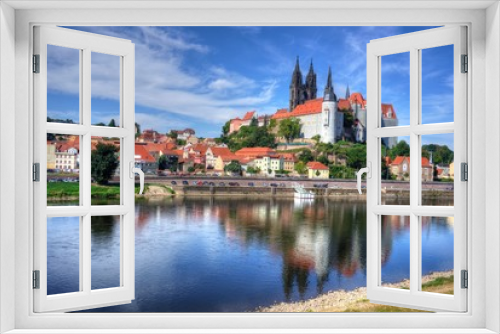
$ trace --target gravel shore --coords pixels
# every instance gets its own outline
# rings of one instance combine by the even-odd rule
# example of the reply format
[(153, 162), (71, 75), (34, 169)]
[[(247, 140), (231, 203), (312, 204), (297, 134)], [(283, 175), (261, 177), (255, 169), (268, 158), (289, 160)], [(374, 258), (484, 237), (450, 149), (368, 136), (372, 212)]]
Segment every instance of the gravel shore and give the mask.
[[(366, 287), (361, 287), (350, 291), (341, 290), (331, 291), (328, 292), (311, 299), (297, 302), (292, 302), (288, 303), (284, 302), (267, 307), (261, 307), (255, 310), (255, 312), (321, 312), (345, 309), (350, 307), (359, 301), (366, 300)], [(422, 278), (422, 283), (426, 283), (440, 277), (449, 277), (453, 275), (453, 271), (447, 271), (445, 272), (435, 272)], [(400, 283), (385, 284), (382, 286), (397, 288), (409, 288), (409, 280), (405, 280)]]

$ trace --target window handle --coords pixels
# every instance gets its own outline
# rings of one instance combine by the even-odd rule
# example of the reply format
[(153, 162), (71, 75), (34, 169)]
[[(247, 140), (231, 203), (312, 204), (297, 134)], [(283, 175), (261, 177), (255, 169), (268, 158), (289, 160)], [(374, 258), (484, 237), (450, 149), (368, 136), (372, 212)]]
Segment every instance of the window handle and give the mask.
[(363, 168), (360, 169), (357, 173), (357, 189), (360, 195), (361, 193), (362, 195), (361, 184), (362, 174), (365, 173), (367, 174), (367, 178), (371, 178), (371, 163), (369, 162), (367, 162), (367, 167)]
[(135, 174), (138, 174), (140, 179), (140, 187), (139, 194), (142, 194), (144, 189), (144, 175), (143, 171), (139, 168), (135, 167), (135, 162), (130, 162), (129, 169), (130, 167), (130, 177), (134, 179), (135, 178)]

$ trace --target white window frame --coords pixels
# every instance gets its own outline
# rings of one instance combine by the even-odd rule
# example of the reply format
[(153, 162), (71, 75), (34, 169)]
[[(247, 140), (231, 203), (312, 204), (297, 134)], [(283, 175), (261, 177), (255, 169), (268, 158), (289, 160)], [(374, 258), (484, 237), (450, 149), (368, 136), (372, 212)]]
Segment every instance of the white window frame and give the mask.
[[(171, 328), (163, 332), (180, 332), (174, 328), (191, 328), (193, 332), (237, 332), (237, 328), (254, 328), (253, 332), (324, 332), (334, 333), (349, 328), (354, 333), (353, 326), (363, 333), (416, 332), (408, 328), (420, 328), (419, 332), (439, 332), (490, 333), (500, 331), (498, 316), (500, 303), (498, 282), (500, 268), (498, 256), (489, 256), (484, 262), (485, 254), (499, 254), (500, 235), (497, 223), (500, 217), (497, 167), (500, 162), (500, 152), (489, 152), (486, 160), (486, 142), (492, 143), (495, 148), (500, 144), (500, 131), (485, 131), (485, 124), (499, 124), (499, 83), (500, 15), (497, 2), (429, 2), (405, 4), (398, 2), (397, 6), (404, 9), (391, 9), (387, 2), (371, 2), (368, 10), (365, 2), (337, 2), (333, 4), (310, 2), (269, 2), (243, 6), (212, 2), (189, 4), (135, 4), (135, 8), (143, 6), (170, 6), (170, 8), (145, 10), (127, 9), (107, 10), (87, 8), (117, 6), (106, 2), (85, 2), (74, 4), (81, 9), (38, 10), (42, 7), (56, 9), (60, 6), (71, 6), (66, 2), (11, 2), (1, 4), (0, 24), (10, 30), (0, 29), (2, 82), (0, 120), (1, 170), (0, 177), (2, 246), (0, 256), (1, 275), (0, 287), (2, 295), (0, 310), (3, 331), (16, 329), (16, 333), (37, 332), (36, 329), (64, 329), (65, 334), (79, 328), (88, 328), (90, 332), (102, 332), (106, 329), (128, 329), (128, 333), (145, 332), (136, 328)], [(424, 25), (465, 24), (469, 27), (469, 55), (471, 60), (469, 82), (469, 131), (472, 135), (469, 143), (471, 183), (468, 195), (471, 200), (469, 214), (471, 241), (468, 246), (469, 255), (470, 287), (468, 291), (469, 311), (464, 314), (445, 313), (427, 314), (148, 314), (32, 314), (31, 265), (30, 256), (32, 211), (25, 209), (33, 206), (29, 195), (33, 191), (30, 179), (32, 119), (30, 60), (31, 31), (34, 24), (82, 25), (337, 25), (397, 25), (402, 22), (407, 25)], [(12, 109), (15, 108), (15, 130), (6, 129), (6, 121), (12, 122)], [(39, 9), (14, 11), (8, 5)], [(15, 167), (3, 163), (9, 159), (15, 160)], [(8, 199), (14, 186), (16, 191), (14, 200)], [(491, 205), (486, 219), (485, 202)], [(473, 121), (471, 114), (484, 116)], [(17, 140), (12, 148), (10, 134)], [(485, 171), (492, 172), (485, 183)], [(9, 97), (8, 93), (15, 93), (15, 99)]]
[[(461, 73), (461, 56), (466, 54), (466, 27), (458, 26), (441, 27), (413, 33), (373, 40), (367, 45), (367, 110), (377, 110), (368, 114), (367, 145), (367, 163), (372, 170), (367, 182), (367, 296), (372, 302), (428, 310), (442, 310), (464, 312), (467, 308), (467, 290), (461, 288), (461, 270), (467, 270), (466, 228), (467, 224), (467, 186), (469, 182), (462, 181), (460, 177), (454, 178), (454, 206), (430, 206), (422, 205), (422, 173), (421, 156), (422, 135), (433, 134), (453, 134), (454, 145), (454, 160), (459, 167), (462, 162), (467, 164), (467, 133), (466, 129), (467, 101), (467, 77), (470, 73)], [(453, 295), (432, 293), (420, 291), (422, 274), (421, 220), (423, 216), (432, 217), (454, 217), (454, 244), (453, 251), (454, 291)], [(448, 45), (453, 45), (453, 55), (450, 60), (453, 64), (454, 92), (453, 122), (426, 124), (422, 123), (422, 66), (422, 50)], [(408, 290), (385, 287), (381, 285), (382, 276), (381, 255), (381, 220), (383, 215), (396, 215), (407, 216), (410, 222), (409, 253), (410, 257), (409, 272), (410, 286)], [(409, 56), (410, 106), (410, 125), (387, 127), (381, 125), (381, 110), (382, 68), (383, 56), (403, 53), (407, 51)], [(381, 147), (383, 138), (401, 136), (410, 136), (410, 203), (406, 205), (383, 205), (381, 195)], [(408, 164), (403, 161), (403, 172), (407, 171)]]
[[(135, 46), (131, 41), (58, 27), (36, 26), (34, 30), (34, 53), (39, 55), (39, 73), (33, 74), (34, 120), (34, 162), (39, 163), (39, 182), (33, 183), (34, 219), (34, 246), (33, 269), (39, 271), (39, 288), (34, 290), (34, 312), (67, 311), (80, 310), (105, 306), (130, 303), (135, 295), (135, 251), (135, 225), (134, 180), (135, 176), (131, 170), (135, 164), (134, 153), (135, 131), (135, 62), (134, 58)], [(80, 119), (79, 124), (47, 123), (47, 104), (48, 44), (78, 50), (80, 67), (79, 83)], [(48, 217), (79, 217), (79, 237), (79, 291), (59, 294), (47, 295), (47, 221)], [(79, 177), (80, 195), (79, 204), (74, 206), (47, 206), (47, 172), (46, 137), (47, 133), (71, 134), (80, 136), (80, 149), (81, 165)], [(120, 247), (119, 286), (105, 289), (91, 289), (91, 222), (92, 216), (120, 216)], [(91, 53), (109, 54), (119, 58), (120, 66), (119, 81), (120, 127), (91, 126)], [(91, 136), (115, 137), (120, 139), (119, 161), (120, 179), (120, 203), (116, 205), (91, 205)]]

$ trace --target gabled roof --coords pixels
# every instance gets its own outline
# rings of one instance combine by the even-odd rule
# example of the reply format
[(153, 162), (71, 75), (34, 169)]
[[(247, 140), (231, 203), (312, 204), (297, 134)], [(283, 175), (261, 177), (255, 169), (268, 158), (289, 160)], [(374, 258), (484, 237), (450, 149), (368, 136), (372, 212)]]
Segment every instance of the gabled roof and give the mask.
[(307, 166), (308, 169), (317, 170), (328, 170), (329, 168), (320, 162), (314, 161), (310, 162), (308, 162), (306, 166)]
[(248, 113), (247, 111), (243, 118), (243, 120), (248, 120), (252, 119), (255, 113), (255, 111), (249, 111)]
[(137, 156), (141, 156), (136, 158), (137, 161), (144, 161), (149, 163), (153, 163), (156, 162), (155, 158), (149, 154), (146, 145), (137, 144), (136, 142), (135, 149), (135, 155)]
[(208, 145), (204, 144), (196, 144), (192, 146), (191, 149), (192, 150), (196, 152), (200, 152), (201, 155), (205, 155), (208, 148), (209, 148)]
[(311, 114), (321, 113), (322, 107), (323, 98), (317, 98), (319, 99), (309, 100), (303, 104), (297, 105), (295, 109), (291, 112), (286, 113), (284, 112), (276, 113), (271, 116), (272, 119), (280, 119), (301, 116)]
[[(390, 104), (382, 103), (381, 108), (382, 106), (382, 114), (384, 118), (396, 119), (397, 117), (396, 113), (392, 104)], [(388, 114), (390, 110), (392, 112), (390, 117), (388, 117)]]
[[(398, 165), (402, 163), (406, 158), (409, 164), (410, 162), (410, 157), (401, 156), (397, 156), (394, 160), (391, 165)], [(433, 166), (431, 166), (428, 158), (424, 157), (422, 157), (421, 160), (422, 167), (430, 168)]]
[(214, 156), (218, 156), (222, 155), (226, 156), (229, 155), (233, 155), (233, 153), (226, 147), (211, 147), (209, 148)]

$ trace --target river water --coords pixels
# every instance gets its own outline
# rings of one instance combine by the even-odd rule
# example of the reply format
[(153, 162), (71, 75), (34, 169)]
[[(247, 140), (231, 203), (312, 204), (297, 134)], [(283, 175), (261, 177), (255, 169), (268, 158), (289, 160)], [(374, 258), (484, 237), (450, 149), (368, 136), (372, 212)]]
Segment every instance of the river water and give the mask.
[[(299, 201), (292, 199), (262, 198), (208, 198), (169, 198), (156, 201), (141, 201), (136, 204), (136, 298), (129, 304), (92, 310), (92, 312), (242, 312), (284, 301), (294, 301), (314, 297), (329, 290), (344, 289), (348, 290), (366, 285), (366, 203), (335, 199), (317, 199), (313, 201)], [(48, 294), (78, 291), (78, 221), (72, 223), (71, 218), (51, 218), (48, 222)], [(92, 219), (92, 289), (119, 286), (119, 255), (120, 227), (118, 217), (98, 217)], [(397, 282), (409, 277), (409, 223), (407, 218), (393, 216), (382, 219), (382, 281)], [(428, 218), (422, 225), (423, 274), (453, 269), (453, 222), (449, 219)]]

